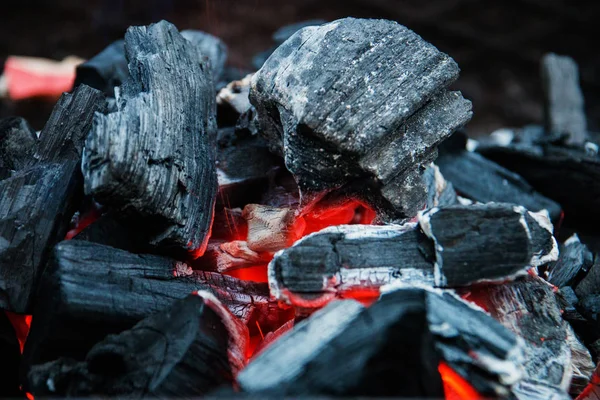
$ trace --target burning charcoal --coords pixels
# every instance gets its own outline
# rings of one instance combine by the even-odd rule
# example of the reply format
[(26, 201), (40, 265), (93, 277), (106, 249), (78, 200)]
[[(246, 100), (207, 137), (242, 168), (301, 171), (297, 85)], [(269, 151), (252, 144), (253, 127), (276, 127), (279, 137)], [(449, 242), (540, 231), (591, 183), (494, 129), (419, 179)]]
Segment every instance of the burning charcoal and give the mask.
[(22, 393), (19, 389), (20, 384), (18, 374), (19, 366), (21, 355), (19, 344), (15, 331), (4, 311), (0, 310), (0, 389), (0, 398), (15, 398), (22, 397)]
[(217, 171), (219, 187), (219, 195), (217, 201), (228, 208), (235, 207), (243, 208), (246, 204), (259, 201), (268, 188), (270, 171), (282, 166), (281, 158), (270, 153), (263, 139), (255, 135), (248, 135), (231, 129), (225, 130), (221, 129), (219, 133), (219, 145), (217, 151)]
[(388, 219), (396, 220), (414, 216), (425, 204), (425, 189), (421, 179), (425, 168), (436, 156), (436, 146), (471, 118), (471, 104), (457, 92), (450, 92), (445, 89), (458, 77), (458, 67), (455, 62), (403, 26), (391, 21), (347, 18), (317, 27), (308, 27), (297, 32), (277, 49), (252, 79), (250, 101), (256, 108), (262, 133), (269, 141), (272, 150), (284, 156), (286, 166), (295, 176), (303, 196), (303, 203), (309, 204), (326, 192), (349, 185), (357, 191), (353, 197), (366, 201)]
[(455, 188), (461, 195), (482, 203), (493, 202), (502, 202), (520, 205), (532, 211), (539, 211), (545, 208), (553, 221), (558, 221), (561, 215), (561, 209), (560, 205), (536, 192), (522, 177), (491, 161), (478, 154), (465, 150), (466, 136), (455, 133), (452, 138), (440, 147), (440, 153), (436, 163), (445, 178), (451, 182)]
[(519, 206), (497, 203), (489, 203), (466, 206), (460, 205), (432, 209), (419, 214), (419, 223), (422, 230), (435, 244), (435, 285), (445, 287), (451, 287), (467, 285), (478, 281), (501, 280), (511, 276), (522, 274), (530, 267), (536, 267), (557, 259), (559, 250), (553, 235), (553, 229), (546, 212), (534, 213)]
[(213, 150), (209, 141), (216, 136), (214, 89), (210, 68), (199, 58), (197, 49), (180, 35), (172, 24), (163, 21), (146, 27), (130, 27), (126, 33), (125, 44), (131, 77), (120, 87), (117, 103), (118, 111), (105, 115), (98, 115), (87, 141), (82, 169), (85, 177), (85, 191), (99, 202), (118, 210), (127, 210), (145, 218), (155, 229), (149, 233), (152, 237), (151, 244), (171, 251), (178, 256), (184, 256), (183, 249), (196, 257), (203, 253), (207, 243), (217, 189)]
[(584, 98), (579, 83), (579, 73), (577, 64), (572, 58), (549, 53), (544, 56), (541, 66), (541, 73), (545, 98), (545, 116), (546, 130), (551, 133), (568, 134), (570, 144), (584, 144), (587, 138), (587, 125), (584, 107)]
[(304, 220), (296, 217), (296, 208), (283, 208), (259, 205), (257, 204), (250, 204), (244, 207), (242, 216), (246, 219), (248, 226), (248, 235), (247, 244), (250, 249), (257, 252), (274, 252), (290, 246), (295, 242), (302, 237), (305, 226)]
[(212, 241), (214, 242), (209, 242), (209, 246), (205, 255), (194, 262), (194, 268), (210, 271), (214, 271), (222, 273), (230, 272), (234, 270), (264, 265), (268, 264), (272, 258), (271, 254), (258, 253), (249, 248), (247, 242), (239, 240), (235, 241), (225, 242)]
[(19, 313), (29, 312), (33, 299), (32, 294), (36, 289), (38, 278), (54, 244), (63, 238), (68, 229), (71, 217), (75, 211), (80, 197), (81, 176), (79, 171), (83, 143), (89, 130), (94, 113), (104, 109), (105, 102), (100, 92), (83, 85), (77, 88), (73, 94), (65, 94), (59, 100), (41, 134), (37, 150), (33, 157), (28, 161), (28, 165), (0, 183), (0, 276), (0, 307)]
[(24, 353), (26, 366), (50, 361), (62, 356), (80, 359), (92, 346), (106, 335), (128, 329), (140, 320), (171, 305), (174, 301), (185, 297), (193, 291), (202, 290), (211, 292), (245, 323), (251, 323), (250, 329), (256, 330), (255, 321), (266, 331), (275, 329), (289, 319), (290, 311), (279, 308), (275, 301), (270, 300), (267, 285), (244, 281), (211, 272), (193, 271), (183, 264), (164, 257), (149, 255), (138, 255), (104, 246), (82, 241), (69, 241), (58, 244), (39, 294), (39, 302), (34, 312), (33, 322)]
[(509, 329), (525, 340), (525, 347), (526, 359), (524, 365), (527, 379), (565, 390), (569, 388), (572, 376), (572, 358), (568, 338), (570, 332), (567, 323), (563, 320), (551, 286), (539, 278), (532, 276), (525, 276), (515, 281), (498, 285), (491, 285), (480, 288), (478, 304), (482, 304), (489, 311), (493, 317)]
[(212, 72), (212, 76), (215, 82), (219, 80), (223, 75), (228, 53), (227, 45), (220, 39), (210, 34), (197, 30), (183, 30), (180, 35), (191, 42), (200, 52), (205, 63), (210, 66)]
[(569, 390), (570, 394), (574, 397), (583, 391), (591, 379), (595, 366), (592, 360), (590, 353), (586, 347), (582, 344), (569, 324), (566, 324), (567, 333), (568, 333), (567, 339), (571, 352), (571, 363), (573, 370), (573, 374)]
[(305, 237), (297, 242), (293, 246), (278, 253), (269, 265), (269, 283), (272, 296), (293, 306), (309, 309), (318, 308), (337, 297), (351, 296), (353, 291), (371, 291), (377, 295), (381, 286), (397, 281), (409, 284), (433, 285), (433, 262), (426, 257), (433, 254), (432, 246), (425, 236), (419, 233), (414, 223), (401, 226), (380, 226), (354, 225), (334, 226)]
[(26, 120), (20, 117), (10, 117), (8, 118), (0, 119), (0, 179), (2, 179), (2, 170), (15, 171), (22, 169), (28, 165), (37, 149), (38, 139), (36, 133)]
[(77, 66), (74, 87), (80, 84), (85, 84), (102, 91), (108, 96), (115, 96), (114, 88), (126, 81), (129, 76), (125, 54), (124, 41), (119, 40), (112, 43), (98, 54), (89, 60)]
[[(452, 295), (416, 289), (401, 289), (387, 293), (371, 307), (365, 308), (352, 301), (334, 302), (298, 324), (258, 355), (237, 378), (244, 391), (253, 392), (271, 390), (279, 395), (296, 396), (308, 395), (441, 397), (441, 380), (436, 370), (441, 357), (459, 374), (466, 377), (481, 395), (499, 395), (508, 393), (508, 387), (520, 379), (520, 348), (515, 336), (479, 309), (474, 308)], [(346, 356), (350, 357), (347, 362), (343, 361)]]
[(433, 349), (432, 336), (427, 327), (423, 296), (418, 293), (408, 293), (400, 299), (390, 299), (377, 303), (368, 309), (351, 300), (335, 302), (298, 324), (255, 358), (238, 376), (238, 383), (244, 391), (251, 392), (268, 391), (279, 396), (395, 396), (418, 397), (443, 397), (441, 380), (437, 371), (438, 357)]
[(568, 147), (549, 138), (539, 138), (539, 131), (528, 128), (507, 136), (506, 140), (501, 144), (483, 144), (477, 147), (477, 151), (484, 156), (520, 175), (537, 191), (562, 205), (566, 218), (566, 223), (580, 231), (588, 231), (595, 232), (600, 221), (600, 208), (597, 201), (600, 196), (600, 157), (594, 152), (587, 151), (585, 147)]
[[(247, 328), (232, 331), (228, 327), (235, 327), (235, 317), (230, 314), (225, 316), (229, 321), (223, 319), (222, 313), (214, 310), (202, 297), (194, 295), (174, 303), (169, 309), (146, 318), (128, 330), (116, 335), (109, 335), (90, 350), (83, 362), (76, 363), (68, 358), (33, 367), (29, 375), (31, 391), (36, 396), (65, 396), (72, 397), (95, 396), (123, 396), (139, 398), (152, 397), (186, 397), (201, 396), (223, 384), (233, 385), (234, 375), (241, 366), (228, 358), (228, 353), (244, 354), (245, 348), (236, 348), (240, 344), (246, 344), (248, 340)], [(245, 338), (234, 339), (240, 332), (245, 333)]]
[(520, 400), (570, 400), (572, 399), (567, 392), (561, 389), (534, 381), (524, 379), (518, 383), (512, 388), (511, 392), (515, 399)]
[(586, 245), (580, 242), (579, 237), (575, 234), (564, 243), (561, 247), (558, 260), (550, 264), (548, 274), (548, 281), (554, 285), (560, 288), (567, 286), (573, 285), (576, 278), (581, 272), (586, 272), (592, 267), (594, 260), (594, 256), (588, 249)]

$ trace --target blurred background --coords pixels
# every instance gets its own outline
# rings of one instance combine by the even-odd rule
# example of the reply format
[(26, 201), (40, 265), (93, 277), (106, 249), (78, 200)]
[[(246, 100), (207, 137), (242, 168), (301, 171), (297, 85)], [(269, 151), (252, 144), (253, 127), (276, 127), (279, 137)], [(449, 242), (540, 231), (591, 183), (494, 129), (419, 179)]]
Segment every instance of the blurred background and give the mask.
[[(45, 57), (58, 60), (70, 55), (88, 58), (96, 54), (113, 41), (122, 37), (127, 27), (167, 19), (182, 29), (199, 29), (221, 37), (229, 48), (229, 64), (242, 69), (252, 69), (252, 57), (272, 45), (271, 34), (281, 26), (308, 19), (332, 20), (348, 16), (393, 19), (410, 28), (454, 58), (462, 69), (461, 78), (454, 86), (474, 102), (475, 116), (467, 128), (471, 135), (488, 133), (496, 128), (542, 122), (542, 95), (539, 74), (539, 62), (542, 55), (549, 51), (571, 56), (579, 63), (581, 82), (585, 97), (589, 130), (600, 131), (600, 54), (598, 42), (600, 35), (600, 1), (596, 0), (3, 0), (0, 15), (0, 63), (11, 55)], [(31, 99), (16, 101), (1, 99), (0, 116), (21, 115), (29, 119), (35, 129), (40, 129), (46, 120), (53, 104), (47, 100)]]

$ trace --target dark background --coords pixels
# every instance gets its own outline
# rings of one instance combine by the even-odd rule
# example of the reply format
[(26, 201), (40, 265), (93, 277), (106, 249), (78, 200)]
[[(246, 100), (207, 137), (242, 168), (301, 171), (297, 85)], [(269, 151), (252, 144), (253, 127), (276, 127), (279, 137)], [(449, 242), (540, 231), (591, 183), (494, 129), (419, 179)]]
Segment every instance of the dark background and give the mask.
[[(270, 35), (282, 25), (313, 18), (332, 20), (345, 16), (385, 18), (395, 20), (409, 27), (457, 60), (462, 70), (461, 78), (455, 86), (474, 102), (475, 116), (467, 128), (471, 134), (482, 134), (503, 126), (518, 126), (542, 121), (541, 94), (539, 75), (539, 60), (545, 52), (551, 51), (572, 56), (579, 64), (590, 130), (600, 130), (600, 0), (291, 0), (18, 0), (2, 0), (0, 11), (0, 58), (10, 55), (29, 55), (59, 59), (71, 54), (89, 58), (116, 38), (121, 38), (129, 25), (144, 24), (163, 19), (173, 22), (181, 29), (200, 29), (221, 37), (230, 48), (230, 65), (249, 68), (253, 55), (271, 45)], [(52, 106), (38, 100), (29, 100), (15, 104), (4, 100), (0, 104), (0, 117), (17, 113), (29, 118), (36, 128), (41, 128)]]

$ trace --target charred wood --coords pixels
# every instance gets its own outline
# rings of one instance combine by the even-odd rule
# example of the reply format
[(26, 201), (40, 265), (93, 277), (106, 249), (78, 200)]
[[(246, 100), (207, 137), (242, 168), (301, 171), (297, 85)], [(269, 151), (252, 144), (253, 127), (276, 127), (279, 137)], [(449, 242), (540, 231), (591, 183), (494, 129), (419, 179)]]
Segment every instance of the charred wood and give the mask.
[(575, 288), (575, 292), (580, 299), (590, 295), (600, 295), (600, 257), (596, 256), (593, 263), (589, 269), (589, 271), (581, 281), (577, 284)]
[(545, 127), (548, 132), (567, 135), (569, 144), (583, 144), (587, 139), (587, 124), (584, 106), (584, 98), (579, 83), (579, 72), (577, 64), (572, 58), (549, 53), (544, 56), (541, 65), (541, 74), (545, 98)]
[(247, 222), (248, 227), (247, 244), (248, 248), (256, 252), (275, 252), (290, 246), (299, 239), (301, 238), (305, 227), (305, 223), (303, 219), (297, 217), (295, 208), (289, 207), (274, 207), (255, 204), (250, 204), (244, 207), (242, 216)]
[[(243, 354), (244, 349), (229, 349), (232, 344), (231, 335), (245, 333), (228, 330), (227, 324), (201, 297), (194, 295), (175, 302), (169, 309), (146, 318), (128, 330), (116, 335), (110, 335), (91, 349), (83, 362), (75, 363), (71, 360), (63, 359), (33, 367), (28, 376), (32, 393), (37, 396), (123, 396), (139, 398), (162, 397), (202, 396), (221, 385), (233, 383), (235, 373), (240, 366), (232, 365), (227, 352), (232, 351)], [(247, 342), (247, 329), (241, 342)]]
[(548, 276), (548, 281), (559, 288), (576, 285), (581, 278), (581, 276), (589, 271), (594, 262), (594, 257), (585, 244), (581, 243), (578, 236), (575, 234), (564, 243), (560, 249), (558, 260), (549, 265)]
[(80, 64), (76, 69), (76, 77), (74, 85), (75, 87), (81, 84), (85, 84), (103, 92), (108, 96), (115, 96), (114, 88), (126, 81), (129, 75), (123, 40), (119, 40), (112, 43), (99, 53), (84, 63)]
[(284, 156), (286, 166), (296, 177), (305, 203), (320, 197), (324, 192), (338, 189), (357, 180), (364, 183), (353, 187), (362, 189), (355, 195), (379, 210), (387, 219), (396, 220), (414, 216), (424, 204), (426, 195), (422, 177), (425, 167), (436, 157), (436, 146), (471, 118), (471, 104), (457, 92), (450, 92), (445, 89), (458, 77), (458, 67), (452, 59), (439, 51), (408, 29), (394, 22), (381, 20), (364, 20), (348, 18), (320, 26), (301, 29), (280, 46), (252, 79), (250, 101), (256, 107), (261, 133), (268, 139), (272, 150)]
[(87, 142), (82, 168), (85, 178), (85, 191), (102, 204), (146, 218), (155, 226), (151, 241), (152, 245), (168, 249), (178, 256), (199, 256), (204, 252), (212, 219), (217, 185), (212, 141), (216, 135), (214, 86), (209, 66), (202, 60), (198, 49), (182, 37), (173, 25), (164, 21), (147, 27), (130, 27), (126, 34), (125, 47), (131, 76), (120, 89), (117, 98), (117, 111), (96, 118)]
[(9, 117), (0, 120), (0, 180), (10, 176), (11, 171), (17, 171), (27, 166), (30, 162), (34, 154), (37, 150), (38, 140), (36, 133), (26, 120), (20, 117)]
[(188, 266), (165, 257), (150, 255), (138, 255), (109, 247), (82, 241), (66, 241), (56, 246), (54, 254), (39, 294), (39, 303), (35, 310), (31, 330), (24, 350), (25, 370), (32, 365), (54, 360), (62, 356), (81, 360), (90, 348), (107, 334), (120, 332), (129, 328), (142, 319), (169, 306), (174, 302), (197, 290), (212, 292), (235, 316), (256, 329), (255, 320), (267, 331), (276, 328), (289, 319), (290, 311), (279, 308), (275, 302), (270, 300), (267, 285), (243, 281), (215, 273), (191, 270)]

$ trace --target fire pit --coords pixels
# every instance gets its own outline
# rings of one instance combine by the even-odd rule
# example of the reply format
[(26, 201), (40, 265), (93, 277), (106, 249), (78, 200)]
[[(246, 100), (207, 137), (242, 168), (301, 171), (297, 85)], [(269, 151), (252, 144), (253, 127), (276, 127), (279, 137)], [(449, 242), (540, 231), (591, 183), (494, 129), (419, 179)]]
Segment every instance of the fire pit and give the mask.
[(541, 61), (546, 103), (546, 125), (501, 130), (476, 143), (460, 130), (472, 117), (471, 102), (449, 87), (459, 76), (459, 65), (408, 28), (392, 21), (346, 18), (331, 22), (312, 21), (284, 28), (274, 36), (278, 46), (264, 56), (256, 73), (235, 75), (226, 67), (227, 49), (218, 38), (199, 31), (179, 31), (169, 22), (130, 28), (123, 39), (78, 67), (74, 90), (61, 97), (43, 130), (37, 134), (22, 117), (0, 120), (0, 336), (1, 364), (0, 396), (82, 397), (89, 396), (174, 397), (372, 396), (457, 399), (492, 398), (545, 399), (600, 399), (600, 376), (593, 362), (600, 348), (600, 258), (594, 254), (600, 185), (600, 162), (597, 136), (587, 130), (577, 66), (570, 58), (549, 54)]

